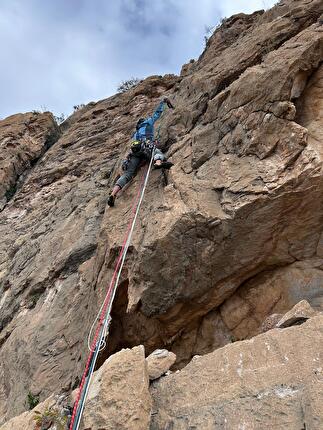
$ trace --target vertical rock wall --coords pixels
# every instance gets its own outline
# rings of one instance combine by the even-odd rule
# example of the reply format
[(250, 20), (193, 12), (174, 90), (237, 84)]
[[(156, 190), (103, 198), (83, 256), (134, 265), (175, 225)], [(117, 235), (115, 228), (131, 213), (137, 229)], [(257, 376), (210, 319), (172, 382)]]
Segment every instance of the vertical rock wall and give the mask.
[(16, 191), (20, 179), (41, 156), (59, 137), (59, 130), (51, 113), (47, 112), (42, 114), (37, 113), (17, 114), (0, 121), (0, 134), (1, 138), (0, 145), (1, 150), (0, 161), (0, 212), (6, 203), (12, 198)]
[(321, 273), (322, 261), (322, 148), (318, 129), (322, 119), (320, 73), (323, 56), (323, 30), (319, 19), (323, 6), (321, 1), (283, 1), (266, 13), (240, 14), (225, 21), (212, 37), (200, 59), (184, 67), (181, 76), (150, 77), (128, 92), (86, 106), (69, 119), (59, 140), (39, 159), (0, 214), (0, 415), (2, 422), (24, 410), (27, 393), (40, 394), (41, 400), (60, 390), (68, 392), (77, 385), (87, 351), (86, 338), (112, 273), (116, 256), (121, 246), (129, 217), (129, 208), (140, 181), (139, 174), (118, 199), (114, 210), (106, 208), (107, 194), (118, 172), (137, 119), (151, 113), (161, 97), (170, 96), (176, 107), (174, 112), (167, 111), (161, 122), (161, 145), (175, 164), (169, 173), (153, 172), (131, 246), (113, 313), (108, 354), (126, 346), (145, 344), (147, 352), (166, 345), (177, 353), (180, 368), (195, 354), (205, 354), (237, 338), (251, 336), (258, 331), (263, 318), (274, 311), (282, 311), (304, 296), (318, 308), (322, 305)]

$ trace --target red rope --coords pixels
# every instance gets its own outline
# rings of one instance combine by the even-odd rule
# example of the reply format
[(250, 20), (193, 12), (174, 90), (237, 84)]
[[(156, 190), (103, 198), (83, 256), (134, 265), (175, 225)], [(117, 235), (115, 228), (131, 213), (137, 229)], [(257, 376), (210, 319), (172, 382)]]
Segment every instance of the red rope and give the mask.
[(114, 271), (112, 278), (109, 285), (102, 310), (92, 344), (91, 345), (91, 350), (88, 357), (79, 388), (79, 390), (74, 406), (70, 423), (69, 430), (73, 430), (73, 426), (83, 388), (85, 383), (86, 377), (89, 369), (96, 345), (97, 340), (102, 326), (106, 316), (106, 310), (110, 301), (114, 283), (119, 269), (124, 251), (135, 215), (137, 206), (139, 202), (140, 197), (142, 188), (147, 170), (147, 168), (143, 173), (140, 185), (138, 189), (138, 192), (134, 200), (134, 203), (132, 209), (132, 216), (127, 229), (125, 236)]

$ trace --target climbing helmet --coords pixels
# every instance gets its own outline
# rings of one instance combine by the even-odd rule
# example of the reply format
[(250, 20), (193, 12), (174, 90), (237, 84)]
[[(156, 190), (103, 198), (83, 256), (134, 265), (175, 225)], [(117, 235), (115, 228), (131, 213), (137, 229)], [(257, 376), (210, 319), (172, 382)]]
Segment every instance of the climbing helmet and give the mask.
[(141, 142), (137, 140), (134, 140), (131, 145), (131, 149), (133, 153), (136, 153), (140, 151), (141, 149)]

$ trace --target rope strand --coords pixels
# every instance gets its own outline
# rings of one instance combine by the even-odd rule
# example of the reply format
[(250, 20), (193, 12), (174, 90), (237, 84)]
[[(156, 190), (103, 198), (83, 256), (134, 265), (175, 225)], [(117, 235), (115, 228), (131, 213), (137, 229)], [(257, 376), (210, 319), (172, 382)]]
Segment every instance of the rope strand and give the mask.
[(89, 347), (90, 351), (82, 377), (77, 397), (74, 406), (69, 430), (78, 430), (80, 424), (85, 403), (96, 362), (99, 353), (103, 348), (102, 342), (108, 330), (108, 326), (110, 322), (110, 315), (113, 303), (121, 273), (125, 260), (137, 218), (144, 195), (148, 181), (153, 161), (155, 151), (153, 148), (149, 165), (142, 177), (142, 180), (132, 208), (132, 217), (128, 225), (128, 228), (123, 243), (105, 299), (95, 320), (91, 327), (88, 339), (89, 346), (89, 338), (93, 330), (95, 323), (100, 315), (96, 331), (92, 343)]

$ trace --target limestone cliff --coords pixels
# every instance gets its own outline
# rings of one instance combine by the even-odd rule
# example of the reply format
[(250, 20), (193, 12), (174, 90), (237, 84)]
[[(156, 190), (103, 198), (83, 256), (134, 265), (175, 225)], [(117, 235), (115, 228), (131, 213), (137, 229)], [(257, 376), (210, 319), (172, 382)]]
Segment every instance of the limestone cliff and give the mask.
[[(151, 76), (129, 91), (86, 106), (76, 112), (59, 129), (49, 113), (16, 115), (0, 122), (0, 211), (0, 424), (24, 411), (27, 394), (32, 393), (44, 400), (54, 393), (69, 392), (78, 385), (87, 352), (86, 340), (89, 329), (104, 296), (129, 218), (129, 209), (140, 180), (139, 174), (117, 200), (113, 210), (106, 206), (107, 195), (118, 173), (137, 119), (151, 113), (160, 99), (165, 96), (171, 99), (177, 109), (166, 112), (161, 123), (161, 145), (175, 165), (168, 174), (153, 171), (114, 305), (108, 348), (100, 357), (100, 365), (112, 354), (123, 348), (144, 344), (146, 354), (164, 346), (178, 355), (175, 369), (184, 367), (194, 356), (212, 352), (216, 368), (222, 368), (226, 349), (215, 350), (235, 340), (247, 339), (259, 334), (264, 320), (273, 313), (284, 313), (304, 298), (317, 310), (323, 310), (323, 184), (322, 180), (323, 78), (323, 0), (284, 0), (270, 10), (249, 15), (240, 14), (227, 19), (213, 34), (200, 58), (184, 66), (180, 76)], [(166, 420), (184, 407), (180, 402), (170, 406), (166, 398), (173, 389), (170, 382), (159, 382), (153, 392), (157, 416), (151, 421), (152, 428), (169, 428)], [(186, 375), (195, 364), (169, 379), (180, 387)], [(227, 409), (226, 400), (213, 399), (224, 419), (231, 409)], [(321, 324), (312, 322), (300, 335), (322, 331)], [(234, 343), (234, 354), (244, 353), (251, 343)], [(199, 428), (211, 428), (194, 419), (190, 420)], [(212, 368), (212, 360), (202, 359), (207, 369)], [(276, 427), (299, 430), (293, 420), (291, 427)], [(241, 390), (234, 395), (246, 396)]]

